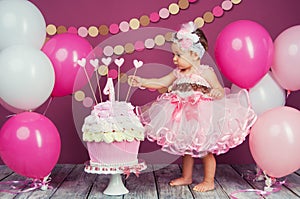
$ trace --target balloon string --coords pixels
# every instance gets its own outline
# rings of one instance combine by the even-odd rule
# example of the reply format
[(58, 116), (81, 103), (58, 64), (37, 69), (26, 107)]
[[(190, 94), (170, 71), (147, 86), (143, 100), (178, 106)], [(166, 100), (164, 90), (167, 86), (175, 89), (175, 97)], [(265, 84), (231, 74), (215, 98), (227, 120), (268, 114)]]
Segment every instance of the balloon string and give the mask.
[[(264, 190), (254, 189), (250, 189), (238, 190), (230, 194), (230, 197), (234, 199), (239, 199), (235, 195), (239, 193), (254, 192), (258, 195), (259, 195), (263, 197), (270, 195), (272, 193), (273, 193), (277, 192), (281, 190), (283, 184), (286, 184), (286, 179), (285, 179), (282, 181), (276, 181), (276, 178), (271, 177), (267, 176), (267, 174), (260, 169), (258, 169), (256, 175), (247, 174), (245, 175), (247, 180), (256, 181), (260, 181), (264, 179), (260, 178), (263, 176), (265, 179), (265, 185)], [(241, 175), (244, 177), (244, 174)], [(271, 186), (275, 185), (274, 186), (274, 187)], [(264, 173), (264, 177), (263, 175)]]
[(0, 189), (0, 192), (10, 193), (15, 194), (24, 193), (32, 191), (39, 189), (44, 191), (48, 189), (53, 189), (53, 187), (49, 185), (51, 178), (48, 176), (43, 179), (44, 180), (36, 179), (31, 179), (29, 178), (23, 181), (12, 181), (0, 182), (0, 185), (7, 185), (11, 188), (5, 189)]
[(289, 91), (288, 89), (287, 92), (286, 97), (288, 98), (291, 93), (290, 89)]
[(15, 114), (11, 114), (6, 116), (6, 118), (9, 118), (17, 115), (16, 112)]
[(99, 90), (100, 102), (103, 102), (102, 95), (101, 87), (100, 84), (98, 74), (98, 72), (96, 72), (97, 85)]
[(88, 75), (85, 67), (83, 67), (86, 77), (88, 81), (88, 83), (90, 87), (92, 93), (95, 101), (96, 103), (97, 105), (98, 103), (98, 102), (96, 98), (95, 92), (93, 91), (93, 87), (92, 87), (90, 79)]
[[(130, 91), (132, 86), (130, 84), (126, 97), (125, 101), (126, 103), (129, 96)], [(133, 75), (134, 76), (135, 76), (137, 71), (137, 69), (136, 67)]]
[(52, 95), (49, 100), (45, 110), (44, 110), (43, 114), (45, 117), (45, 115), (48, 110), (48, 108), (49, 108), (51, 103), (53, 99)]

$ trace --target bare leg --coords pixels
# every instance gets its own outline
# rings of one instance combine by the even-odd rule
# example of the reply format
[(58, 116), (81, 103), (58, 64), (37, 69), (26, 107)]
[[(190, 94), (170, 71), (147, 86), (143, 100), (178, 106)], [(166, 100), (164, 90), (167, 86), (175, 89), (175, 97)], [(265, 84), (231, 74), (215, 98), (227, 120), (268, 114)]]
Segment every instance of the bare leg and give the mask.
[(183, 167), (182, 176), (180, 178), (174, 179), (170, 182), (170, 186), (188, 185), (192, 183), (192, 175), (194, 162), (194, 158), (192, 156), (188, 155), (184, 155), (183, 160)]
[(214, 180), (216, 168), (216, 162), (215, 158), (213, 154), (209, 153), (208, 155), (203, 158), (204, 173), (204, 177), (203, 181), (194, 187), (193, 190), (201, 192), (204, 192), (209, 191), (214, 189)]

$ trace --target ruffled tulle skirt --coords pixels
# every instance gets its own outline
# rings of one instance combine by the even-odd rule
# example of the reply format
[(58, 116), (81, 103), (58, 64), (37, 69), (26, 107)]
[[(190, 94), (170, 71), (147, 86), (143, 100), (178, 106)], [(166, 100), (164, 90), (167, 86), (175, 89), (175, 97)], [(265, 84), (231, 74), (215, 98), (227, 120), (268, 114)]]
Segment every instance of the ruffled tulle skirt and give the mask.
[(151, 141), (156, 141), (158, 145), (161, 145), (162, 150), (172, 154), (181, 155), (187, 154), (196, 157), (203, 157), (208, 153), (221, 154), (227, 152), (229, 149), (237, 146), (243, 142), (248, 134), (250, 128), (256, 120), (256, 115), (250, 107), (248, 92), (242, 89), (239, 93), (226, 95), (222, 100), (213, 100), (200, 93), (196, 93), (188, 97), (182, 98), (173, 93), (166, 93), (162, 95), (153, 103), (140, 108), (140, 117), (145, 126), (146, 136)]

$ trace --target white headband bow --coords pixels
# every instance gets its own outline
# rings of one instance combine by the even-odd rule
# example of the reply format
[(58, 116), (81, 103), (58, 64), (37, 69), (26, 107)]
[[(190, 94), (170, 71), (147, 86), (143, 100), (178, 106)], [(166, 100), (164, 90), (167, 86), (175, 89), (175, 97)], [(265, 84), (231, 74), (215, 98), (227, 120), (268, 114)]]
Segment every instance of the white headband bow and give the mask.
[(195, 32), (196, 28), (193, 22), (188, 22), (190, 23), (183, 24), (180, 30), (176, 33), (174, 39), (173, 37), (173, 42), (178, 43), (181, 48), (185, 50), (189, 50), (195, 52), (201, 59), (205, 52), (205, 50), (203, 46), (199, 41), (199, 37)]

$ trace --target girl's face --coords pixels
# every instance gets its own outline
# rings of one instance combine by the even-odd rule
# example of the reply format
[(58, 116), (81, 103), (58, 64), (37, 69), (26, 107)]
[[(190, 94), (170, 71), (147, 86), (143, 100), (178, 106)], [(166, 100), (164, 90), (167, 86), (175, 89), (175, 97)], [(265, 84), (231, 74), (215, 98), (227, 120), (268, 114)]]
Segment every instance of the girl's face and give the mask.
[(172, 51), (174, 55), (173, 59), (173, 63), (176, 65), (179, 70), (185, 71), (191, 69), (192, 65), (191, 61), (192, 63), (193, 58), (191, 54), (192, 53), (188, 51), (184, 51), (180, 49), (176, 43), (173, 43), (171, 47)]

